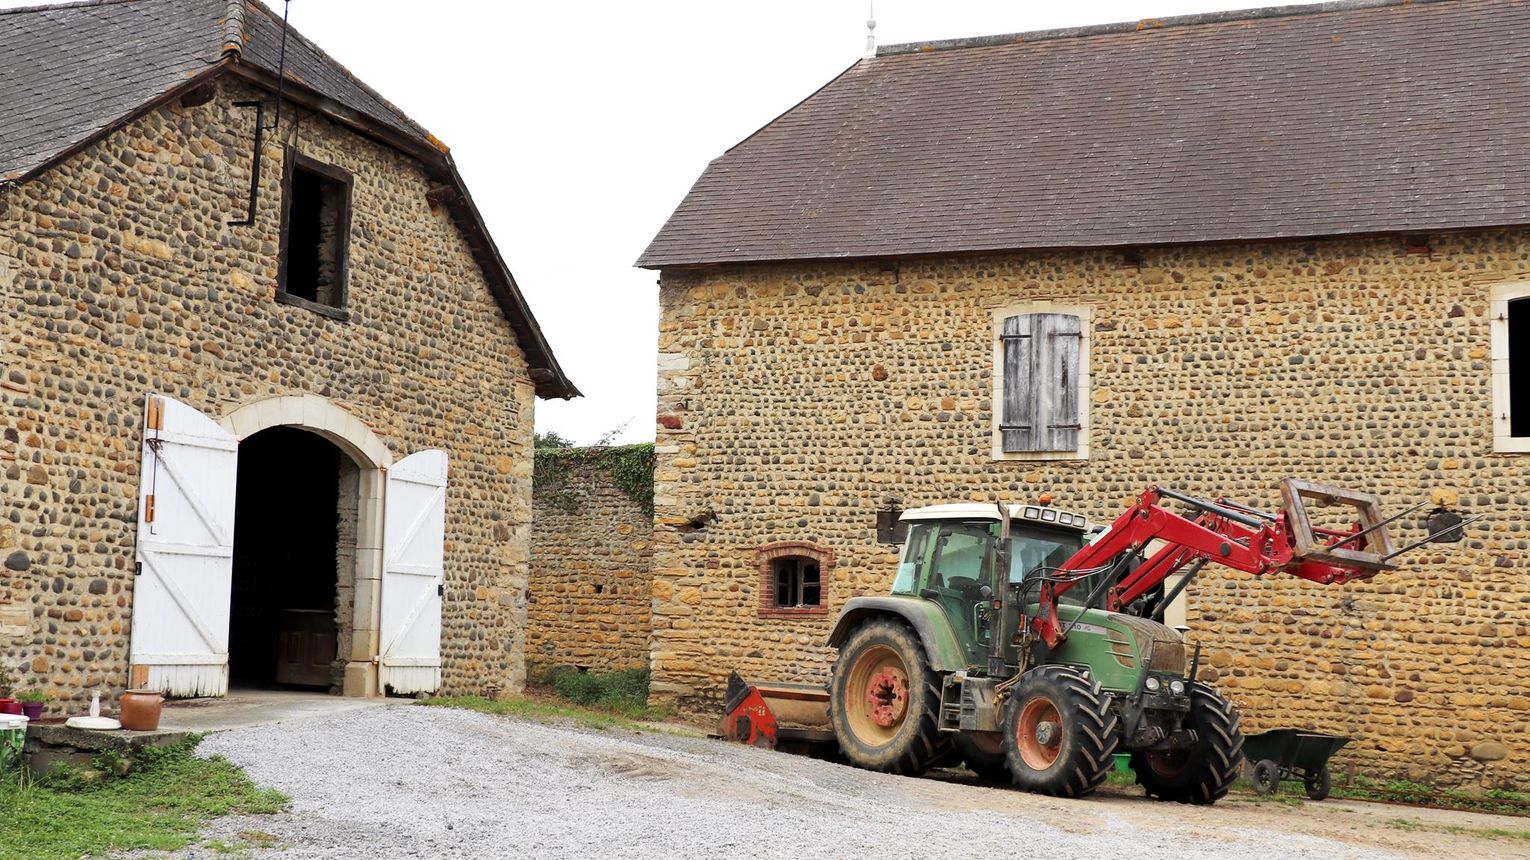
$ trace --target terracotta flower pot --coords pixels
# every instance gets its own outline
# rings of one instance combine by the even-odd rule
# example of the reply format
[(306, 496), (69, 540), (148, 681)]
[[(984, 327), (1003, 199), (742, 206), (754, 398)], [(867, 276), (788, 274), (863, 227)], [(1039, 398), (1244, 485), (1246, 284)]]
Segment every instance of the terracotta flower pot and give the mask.
[(152, 690), (128, 690), (122, 696), (119, 703), (119, 720), (123, 729), (137, 731), (154, 731), (158, 729), (163, 705), (163, 698), (160, 692)]
[(22, 715), (22, 710), (21, 703), (17, 700), (13, 698), (0, 698), (0, 714)]
[(44, 703), (40, 702), (23, 702), (21, 705), (22, 713), (31, 721), (35, 721), (41, 719)]

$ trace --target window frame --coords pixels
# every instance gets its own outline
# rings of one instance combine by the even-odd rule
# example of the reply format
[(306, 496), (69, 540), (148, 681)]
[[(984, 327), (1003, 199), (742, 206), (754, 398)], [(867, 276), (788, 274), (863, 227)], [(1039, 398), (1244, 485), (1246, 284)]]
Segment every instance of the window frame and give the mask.
[[(1002, 306), (993, 310), (990, 339), (992, 391), (991, 408), (991, 458), (996, 461), (1058, 461), (1087, 460), (1089, 456), (1091, 420), (1090, 382), (1091, 374), (1092, 306), (1063, 304), (1046, 301), (1033, 301)], [(1078, 318), (1080, 328), (1078, 377), (1075, 383), (1079, 424), (1077, 449), (1069, 451), (1026, 451), (1008, 452), (1003, 449), (1003, 434), (1000, 428), (1003, 420), (1005, 384), (1004, 373), (1004, 343), (1003, 336), (1005, 320), (1013, 316), (1040, 313), (1070, 315)]]
[[(804, 541), (779, 541), (756, 548), (754, 554), (759, 576), (758, 615), (762, 617), (789, 618), (824, 616), (830, 613), (830, 587), (835, 559), (834, 551), (826, 546)], [(776, 589), (775, 560), (789, 557), (810, 559), (818, 565), (819, 577), (819, 604), (815, 606), (780, 606), (776, 604)]]
[[(354, 181), (351, 173), (344, 169), (303, 154), (289, 145), (285, 150), (283, 165), (279, 252), (276, 299), (278, 303), (304, 308), (324, 316), (341, 321), (349, 321), (349, 252), (350, 248)], [(337, 228), (341, 240), (338, 263), (338, 305), (330, 305), (290, 293), (287, 289), (292, 200), (292, 185), (295, 172), (299, 169), (316, 173), (343, 186), (343, 205)]]
[(1530, 301), (1530, 280), (1516, 280), (1493, 285), (1490, 290), (1489, 318), (1490, 324), (1493, 452), (1498, 453), (1530, 453), (1530, 436), (1513, 436), (1511, 407), (1509, 303), (1522, 300)]

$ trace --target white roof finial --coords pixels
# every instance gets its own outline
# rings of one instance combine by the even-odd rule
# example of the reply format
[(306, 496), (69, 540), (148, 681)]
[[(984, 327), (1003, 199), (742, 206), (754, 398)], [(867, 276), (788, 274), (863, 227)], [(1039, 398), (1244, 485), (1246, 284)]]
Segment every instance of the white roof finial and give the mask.
[(870, 59), (876, 57), (876, 45), (874, 33), (876, 25), (874, 13), (874, 0), (869, 3), (869, 8), (868, 19), (866, 23), (867, 29), (866, 43), (863, 58)]

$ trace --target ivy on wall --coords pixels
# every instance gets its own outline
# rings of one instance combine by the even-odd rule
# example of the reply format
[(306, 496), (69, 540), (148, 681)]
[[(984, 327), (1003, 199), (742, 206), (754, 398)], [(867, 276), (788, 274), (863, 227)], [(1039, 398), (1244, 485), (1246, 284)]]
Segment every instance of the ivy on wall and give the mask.
[(593, 466), (605, 472), (614, 485), (651, 517), (653, 513), (654, 487), (653, 483), (654, 447), (652, 443), (618, 446), (577, 447), (569, 440), (553, 432), (536, 436), (533, 492), (537, 499), (567, 513), (578, 513), (580, 506), (580, 495), (570, 480), (576, 466), (585, 465)]

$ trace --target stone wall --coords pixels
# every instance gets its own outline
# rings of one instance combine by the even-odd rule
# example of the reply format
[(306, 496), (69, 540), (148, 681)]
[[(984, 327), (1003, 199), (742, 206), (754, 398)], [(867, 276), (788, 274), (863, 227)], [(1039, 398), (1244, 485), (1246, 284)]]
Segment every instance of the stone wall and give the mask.
[[(1430, 255), (1410, 254), (1393, 238), (1146, 249), (1139, 268), (1113, 252), (1089, 251), (665, 271), (662, 275), (653, 620), (654, 691), (687, 711), (714, 717), (728, 672), (786, 681), (823, 682), (833, 654), (823, 645), (836, 610), (851, 596), (888, 590), (896, 551), (875, 541), (875, 512), (891, 496), (907, 507), (964, 500), (1029, 499), (1050, 490), (1060, 505), (1108, 521), (1151, 483), (1274, 507), (1280, 478), (1292, 476), (1377, 492), (1393, 512), (1430, 495), (1492, 517), (1465, 542), (1409, 555), (1401, 571), (1342, 587), (1213, 571), (1189, 591), (1189, 624), (1205, 648), (1205, 674), (1241, 708), (1248, 732), (1294, 725), (1356, 737), (1337, 763), (1371, 773), (1530, 787), (1530, 626), (1525, 513), (1530, 501), (1530, 457), (1492, 453), (1488, 285), (1530, 273), (1530, 233), (1515, 231), (1437, 235)], [(1033, 299), (1088, 307), (1092, 310), (1089, 460), (996, 462), (991, 451), (993, 311)], [(754, 551), (773, 541), (808, 541), (831, 548), (837, 557), (823, 617), (761, 618)], [(709, 510), (717, 517), (702, 529), (693, 526)]]
[(527, 614), (526, 661), (533, 670), (561, 664), (604, 670), (646, 667), (649, 661), (650, 575), (652, 556), (652, 518), (642, 505), (615, 484), (608, 468), (597, 459), (588, 457), (591, 449), (556, 449), (537, 452), (538, 459), (553, 458), (560, 464), (556, 469), (539, 469), (544, 475), (556, 473), (555, 486), (538, 485), (534, 498), (530, 587)]
[[(175, 102), (149, 112), (25, 185), (0, 188), (0, 405), (0, 493), (8, 502), (0, 537), (0, 657), (23, 674), (23, 684), (49, 687), (59, 698), (54, 708), (79, 707), (94, 687), (120, 691), (129, 665), (141, 405), (146, 392), (166, 393), (218, 419), (244, 404), (276, 395), (309, 393), (335, 402), (382, 437), (396, 458), (430, 447), (450, 452), (442, 651), (446, 692), (476, 692), (489, 682), (513, 690), (523, 683), (523, 620), (529, 546), (533, 388), (517, 341), (448, 212), (430, 206), (423, 166), (403, 155), (301, 110), (284, 115), (281, 139), (267, 143), (255, 226), (227, 226), (247, 207), (254, 113), (230, 103), (259, 93), (225, 80), (212, 100), (189, 108)], [(284, 142), (353, 174), (348, 322), (275, 301)]]

